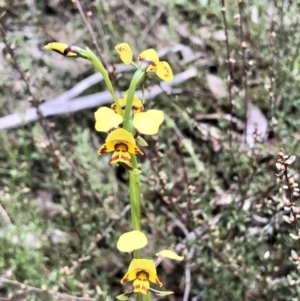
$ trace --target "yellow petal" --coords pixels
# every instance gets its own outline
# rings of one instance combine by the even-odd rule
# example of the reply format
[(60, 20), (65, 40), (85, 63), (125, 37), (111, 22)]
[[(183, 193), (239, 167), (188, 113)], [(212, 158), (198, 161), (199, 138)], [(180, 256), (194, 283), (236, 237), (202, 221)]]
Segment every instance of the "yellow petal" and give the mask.
[(173, 78), (173, 74), (172, 70), (170, 66), (167, 62), (163, 61), (161, 62), (159, 62), (158, 67), (156, 73), (157, 76), (163, 80), (168, 82), (172, 80)]
[(141, 155), (143, 155), (143, 153), (137, 146), (137, 145), (130, 144), (126, 145), (128, 146), (128, 152), (132, 154)]
[[(122, 99), (118, 99), (118, 102), (120, 106), (123, 111), (125, 110), (126, 103), (126, 99), (124, 98), (120, 98)], [(116, 112), (114, 113), (121, 114), (121, 112), (119, 111), (117, 106), (116, 103), (113, 103), (111, 106), (111, 108)]]
[(131, 157), (129, 153), (127, 152), (115, 151), (112, 156), (110, 162), (112, 164), (119, 163), (117, 162), (122, 162), (126, 164), (131, 164)]
[(159, 127), (163, 121), (164, 119), (164, 115), (163, 111), (159, 110), (147, 110), (149, 111), (139, 113), (134, 116), (133, 121), (133, 126), (141, 133), (147, 135), (153, 135), (157, 133), (159, 129)]
[(142, 112), (144, 109), (144, 107), (142, 102), (135, 94), (133, 99), (132, 106), (132, 107), (134, 111), (134, 115), (135, 114)]
[(155, 50), (151, 48), (152, 49), (148, 49), (139, 54), (138, 59), (139, 65), (143, 64), (142, 63), (146, 66), (146, 70), (149, 71), (156, 71), (159, 63), (159, 59), (157, 54)]
[(115, 113), (112, 109), (105, 107), (101, 107), (94, 113), (96, 121), (95, 127), (96, 131), (108, 132), (110, 129), (118, 127), (119, 124), (123, 122), (123, 117), (120, 115)]
[(107, 137), (106, 140), (106, 144), (110, 146), (109, 142), (110, 143), (113, 143), (114, 145), (119, 144), (125, 144), (127, 149), (125, 150), (129, 152), (129, 153), (143, 155), (143, 154), (137, 146), (134, 138), (132, 134), (124, 129), (122, 128), (118, 128), (110, 133)]
[(122, 43), (115, 46), (115, 49), (119, 55), (123, 63), (128, 65), (132, 62), (133, 54), (131, 49), (128, 43)]
[(99, 148), (98, 153), (100, 155), (104, 153), (110, 152), (114, 151), (115, 147), (115, 144), (112, 142), (107, 142), (109, 143), (105, 143)]
[(128, 232), (127, 232), (121, 235), (118, 240), (117, 245), (117, 249), (122, 252), (131, 252), (135, 250), (140, 249), (146, 246), (148, 242), (146, 236), (143, 232), (136, 230)]
[(141, 293), (146, 295), (148, 293), (150, 286), (150, 284), (148, 280), (142, 279), (136, 279), (133, 283), (133, 292), (137, 293)]
[[(141, 100), (135, 95), (134, 96), (132, 104), (132, 107), (134, 111), (135, 114), (139, 112), (143, 111), (144, 108)], [(120, 107), (121, 105), (122, 110), (125, 110), (125, 108), (127, 101), (127, 93), (123, 98), (119, 99), (118, 100)], [(114, 102), (111, 106), (111, 107), (116, 113), (120, 114), (119, 110), (118, 109), (116, 104)]]
[(107, 136), (106, 141), (106, 142), (117, 141), (122, 141), (127, 142), (131, 144), (135, 145), (135, 140), (132, 134), (124, 129), (120, 128), (113, 131)]
[(156, 253), (156, 256), (159, 256), (171, 259), (180, 261), (184, 259), (184, 257), (182, 256), (177, 255), (176, 253), (170, 250), (163, 250), (158, 253)]
[(65, 56), (70, 57), (78, 57), (78, 54), (70, 50), (70, 46), (68, 44), (56, 42), (52, 42), (54, 43), (49, 43), (43, 47), (46, 49), (51, 50), (52, 50)]

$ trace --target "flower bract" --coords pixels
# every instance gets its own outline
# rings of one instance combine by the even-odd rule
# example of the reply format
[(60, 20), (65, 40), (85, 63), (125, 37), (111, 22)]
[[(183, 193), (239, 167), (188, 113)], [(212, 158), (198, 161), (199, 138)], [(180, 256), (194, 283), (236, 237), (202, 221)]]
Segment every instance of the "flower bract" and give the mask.
[(98, 151), (98, 154), (101, 154), (109, 152), (113, 152), (110, 162), (111, 164), (115, 163), (122, 162), (126, 164), (131, 164), (131, 158), (130, 154), (137, 154), (141, 155), (143, 154), (136, 145), (135, 140), (132, 134), (124, 129), (118, 128), (110, 133), (107, 137), (104, 144), (100, 148)]
[(147, 294), (148, 291), (150, 287), (150, 285), (149, 281), (158, 285), (159, 285), (161, 288), (162, 284), (158, 278), (157, 275), (155, 264), (152, 260), (146, 259), (133, 259), (130, 264), (127, 272), (124, 276), (121, 281), (122, 284), (134, 280), (133, 285), (133, 292)]

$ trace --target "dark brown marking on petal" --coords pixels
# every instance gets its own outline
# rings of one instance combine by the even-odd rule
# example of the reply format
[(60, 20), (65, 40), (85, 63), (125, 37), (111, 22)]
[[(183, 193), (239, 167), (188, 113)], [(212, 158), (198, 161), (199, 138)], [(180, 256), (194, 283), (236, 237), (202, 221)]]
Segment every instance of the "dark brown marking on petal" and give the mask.
[(61, 55), (67, 56), (64, 54), (65, 53), (55, 49), (50, 49), (53, 50), (55, 52), (59, 53)]
[(110, 162), (110, 163), (113, 162), (117, 161), (119, 159), (120, 155), (120, 154), (115, 155), (117, 156), (111, 157)]
[(127, 144), (126, 144), (124, 142), (120, 143), (115, 144), (115, 146), (114, 146), (116, 151), (126, 152), (128, 151), (128, 147)]
[(135, 112), (136, 113), (141, 112), (145, 109), (144, 108), (143, 106), (132, 106), (132, 108)]
[(135, 147), (134, 150), (135, 155), (136, 154), (143, 155), (143, 154), (139, 149)]
[(139, 62), (145, 62), (149, 65), (147, 66), (155, 66), (153, 67), (158, 66), (152, 61), (148, 60), (145, 58), (143, 58), (139, 56), (138, 59)]
[(139, 284), (135, 284), (134, 286), (133, 284), (133, 291), (136, 292), (136, 290), (141, 290), (145, 292), (146, 294), (149, 290), (149, 288), (142, 284), (143, 285)]
[(99, 155), (100, 154), (105, 153), (107, 152), (107, 148), (108, 147), (104, 146), (98, 150)]
[(126, 48), (121, 46), (120, 45), (117, 49), (118, 52), (124, 52), (125, 51), (126, 53)]
[(125, 277), (121, 280), (121, 284), (128, 282), (129, 278), (127, 277)]
[(147, 280), (148, 278), (149, 280), (149, 273), (143, 270), (141, 270), (136, 273), (136, 278), (138, 278), (140, 280), (144, 280), (144, 278), (138, 276), (142, 275), (140, 276), (145, 276)]
[(122, 160), (128, 162), (126, 163), (131, 163), (131, 159), (121, 154), (121, 158)]
[(71, 53), (71, 48), (70, 50), (71, 46), (69, 44), (64, 50), (63, 54), (66, 56), (67, 56), (70, 51)]

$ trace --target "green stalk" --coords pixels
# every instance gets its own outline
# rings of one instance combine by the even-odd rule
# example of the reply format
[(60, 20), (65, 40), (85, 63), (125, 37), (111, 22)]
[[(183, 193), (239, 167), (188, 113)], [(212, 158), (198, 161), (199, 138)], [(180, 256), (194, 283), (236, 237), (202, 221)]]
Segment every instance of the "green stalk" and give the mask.
[(86, 46), (86, 51), (87, 57), (92, 63), (95, 67), (101, 74), (102, 75), (106, 85), (113, 99), (116, 104), (119, 111), (121, 115), (123, 115), (122, 110), (119, 104), (118, 99), (116, 95), (109, 77), (107, 72), (103, 65), (96, 55), (87, 47)]
[[(140, 184), (139, 175), (135, 174), (130, 174), (130, 196), (131, 212), (132, 226), (134, 230), (141, 230), (141, 203)], [(131, 123), (132, 118), (131, 114), (132, 108), (132, 104), (135, 92), (136, 86), (139, 82), (144, 76), (145, 72), (138, 69), (135, 73), (130, 84), (128, 92), (124, 116), (124, 129), (125, 129), (133, 134), (133, 129)], [(138, 168), (136, 155), (132, 154), (131, 159), (133, 168)], [(140, 258), (139, 252), (136, 252), (136, 258)]]
[(127, 98), (125, 112), (123, 118), (124, 116), (124, 129), (128, 130), (128, 131), (132, 132), (131, 125), (130, 127), (131, 114), (132, 104), (136, 88), (141, 81), (145, 76), (145, 71), (141, 69), (137, 69), (131, 81), (127, 95)]
[[(140, 186), (139, 176), (135, 174), (130, 174), (130, 195), (131, 211), (132, 225), (134, 230), (141, 230), (141, 216), (140, 209), (141, 205)], [(133, 98), (134, 98), (135, 90), (137, 85), (146, 73), (142, 70), (138, 69), (135, 73), (130, 84), (128, 92), (124, 116), (124, 129), (125, 129), (133, 134), (133, 130), (131, 125), (131, 121), (132, 117), (131, 115)], [(136, 156), (133, 153), (131, 156), (132, 164), (133, 168), (138, 168)]]
[[(141, 230), (141, 201), (140, 182), (138, 174), (130, 174), (130, 196), (131, 212), (132, 226), (134, 230)], [(131, 123), (132, 118), (131, 114), (132, 110), (132, 104), (135, 92), (137, 86), (145, 76), (145, 71), (138, 68), (133, 77), (129, 87), (126, 104), (124, 116), (124, 129), (125, 129), (133, 134), (133, 129)], [(133, 168), (138, 168), (136, 155), (132, 154), (131, 159)], [(135, 250), (135, 258), (141, 258), (140, 250)], [(142, 301), (143, 299), (142, 294), (138, 293), (137, 296), (137, 301)]]
[(130, 184), (129, 182), (130, 188), (130, 196), (131, 210), (132, 226), (134, 230), (141, 230), (140, 209), (141, 206), (140, 193), (139, 176), (134, 174), (130, 174)]

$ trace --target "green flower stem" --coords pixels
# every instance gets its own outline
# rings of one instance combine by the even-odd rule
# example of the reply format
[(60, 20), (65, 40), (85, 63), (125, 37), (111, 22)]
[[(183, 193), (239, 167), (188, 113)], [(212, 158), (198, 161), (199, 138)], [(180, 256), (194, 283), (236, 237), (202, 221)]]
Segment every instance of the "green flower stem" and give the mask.
[(124, 116), (124, 128), (129, 131), (131, 132), (130, 122), (131, 118), (131, 114), (132, 104), (135, 92), (136, 89), (138, 85), (145, 76), (145, 71), (141, 69), (137, 69), (131, 81), (128, 92), (127, 97), (125, 112)]
[(84, 58), (85, 59), (89, 59), (87, 53), (87, 51), (83, 49), (76, 46), (71, 45), (70, 47), (71, 51), (77, 53), (78, 57)]
[[(132, 226), (134, 230), (141, 230), (141, 196), (139, 175), (130, 173), (130, 196), (131, 212)], [(135, 92), (137, 87), (143, 80), (145, 76), (145, 70), (137, 69), (131, 81), (127, 95), (127, 99), (126, 104), (124, 116), (123, 115), (124, 121), (124, 129), (125, 129), (133, 134), (132, 119), (131, 113), (132, 111), (132, 104)], [(132, 167), (138, 169), (137, 162), (137, 158), (133, 153), (131, 156)], [(140, 250), (135, 250), (135, 258), (141, 258), (141, 254)], [(143, 297), (141, 293), (137, 293), (137, 301), (143, 301)], [(149, 300), (151, 301), (151, 296)]]
[(145, 301), (151, 301), (151, 294), (152, 293), (148, 292), (145, 298)]
[[(130, 193), (131, 213), (132, 225), (134, 230), (141, 230), (141, 201), (140, 184), (139, 175), (135, 174), (130, 174)], [(128, 92), (124, 116), (124, 129), (125, 129), (133, 134), (133, 130), (131, 122), (132, 118), (131, 114), (132, 108), (132, 104), (137, 84), (138, 84), (145, 74), (143, 70), (138, 69), (135, 73), (130, 84)], [(131, 155), (132, 167), (138, 169), (136, 156), (133, 154)], [(136, 251), (135, 257), (140, 259), (140, 253)]]
[(141, 230), (140, 207), (141, 207), (140, 192), (139, 176), (134, 174), (130, 174), (130, 195), (131, 211), (132, 225), (134, 230)]
[(111, 82), (107, 72), (100, 60), (97, 57), (88, 47), (86, 47), (86, 51), (87, 57), (92, 63), (95, 67), (101, 74), (102, 75), (108, 89), (113, 99), (116, 104), (119, 111), (122, 115), (122, 110), (119, 103)]
[[(132, 225), (134, 230), (141, 230), (141, 196), (139, 174), (130, 174), (130, 193), (131, 213)], [(124, 128), (134, 134), (133, 132), (131, 110), (132, 112), (132, 104), (134, 96), (136, 89), (139, 84), (143, 79), (145, 75), (145, 70), (138, 69), (135, 73), (129, 87), (127, 98), (125, 111), (124, 118)], [(131, 158), (133, 168), (138, 168), (137, 163), (137, 157), (133, 154)], [(141, 258), (141, 254), (140, 250), (135, 250), (135, 258)], [(139, 292), (137, 295), (137, 301), (143, 301), (143, 296)], [(149, 300), (151, 301), (151, 296)]]

